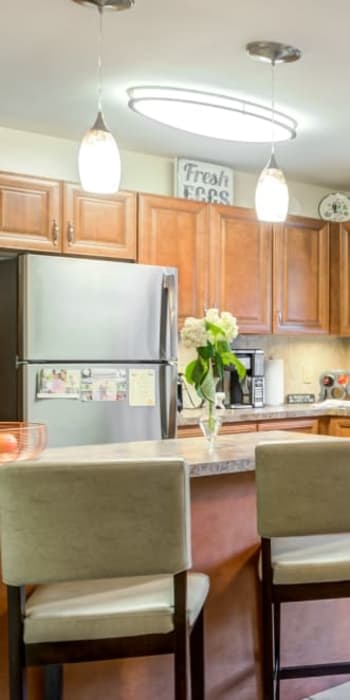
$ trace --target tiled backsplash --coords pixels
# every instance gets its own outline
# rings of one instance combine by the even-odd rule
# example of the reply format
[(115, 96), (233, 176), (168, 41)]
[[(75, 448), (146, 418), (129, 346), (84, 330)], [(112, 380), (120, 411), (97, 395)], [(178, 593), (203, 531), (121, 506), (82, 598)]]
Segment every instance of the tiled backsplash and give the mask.
[[(350, 339), (336, 338), (328, 336), (324, 337), (290, 336), (263, 336), (241, 335), (234, 342), (236, 348), (262, 348), (265, 353), (265, 357), (271, 359), (280, 358), (284, 359), (284, 393), (314, 393), (317, 400), (319, 392), (319, 375), (326, 369), (350, 369)], [(179, 351), (179, 369), (181, 372), (189, 360), (193, 358), (193, 352), (182, 347), (180, 342)]]

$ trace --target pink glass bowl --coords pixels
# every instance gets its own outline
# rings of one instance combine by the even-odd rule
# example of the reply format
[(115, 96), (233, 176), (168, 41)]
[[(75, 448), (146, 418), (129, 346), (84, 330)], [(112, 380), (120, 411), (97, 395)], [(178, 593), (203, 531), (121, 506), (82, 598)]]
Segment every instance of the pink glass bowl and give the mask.
[(15, 461), (19, 461), (33, 459), (37, 458), (47, 444), (47, 425), (39, 423), (13, 422), (0, 422), (0, 464)]

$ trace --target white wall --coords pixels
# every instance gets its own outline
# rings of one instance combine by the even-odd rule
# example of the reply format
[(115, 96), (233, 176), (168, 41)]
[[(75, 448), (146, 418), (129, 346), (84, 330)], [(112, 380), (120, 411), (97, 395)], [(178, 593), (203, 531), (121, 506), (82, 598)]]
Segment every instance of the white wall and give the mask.
[[(67, 139), (61, 139), (35, 133), (13, 130), (0, 127), (0, 170), (10, 171), (60, 179), (78, 181), (77, 167), (78, 143)], [(128, 151), (122, 151), (122, 188), (132, 190), (168, 195), (172, 195), (174, 191), (174, 163), (172, 159)], [(308, 184), (292, 182), (288, 180), (291, 201), (289, 213), (310, 216), (317, 216), (317, 203), (331, 189)], [(254, 204), (254, 196), (257, 174), (235, 172), (235, 204), (252, 208)]]

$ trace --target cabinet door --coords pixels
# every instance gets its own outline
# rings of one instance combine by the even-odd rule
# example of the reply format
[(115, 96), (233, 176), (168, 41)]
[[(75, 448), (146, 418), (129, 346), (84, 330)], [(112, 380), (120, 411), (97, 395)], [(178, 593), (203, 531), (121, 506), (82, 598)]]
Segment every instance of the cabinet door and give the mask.
[(0, 173), (0, 247), (36, 251), (59, 252), (61, 247), (61, 186), (59, 182), (50, 180), (7, 173)]
[(179, 327), (182, 327), (184, 319), (188, 316), (202, 316), (204, 309), (208, 302), (208, 279), (209, 241), (208, 208), (205, 203), (167, 197), (147, 195), (139, 195), (139, 225), (138, 229), (139, 241), (138, 263), (161, 265), (176, 267), (178, 271), (178, 309)]
[(296, 333), (325, 334), (329, 333), (329, 225), (317, 219), (290, 217), (285, 224), (274, 226), (274, 247), (273, 306), (274, 310), (273, 329), (275, 333)]
[[(255, 422), (248, 422), (244, 423), (237, 422), (233, 423), (223, 423), (219, 430), (219, 436), (226, 434), (232, 434), (252, 432), (256, 432), (257, 427)], [(203, 433), (199, 427), (194, 425), (185, 425), (179, 427), (177, 433), (177, 438), (203, 437)]]
[(305, 419), (285, 419), (265, 421), (258, 423), (258, 431), (279, 430), (302, 432), (317, 434), (318, 432), (318, 419), (307, 418)]
[(119, 192), (113, 195), (97, 195), (88, 193), (82, 190), (78, 184), (65, 183), (64, 188), (64, 219), (63, 252), (71, 254), (96, 256), (101, 257), (132, 260), (136, 260), (136, 193), (128, 192)]
[(237, 317), (240, 333), (271, 333), (272, 283), (272, 225), (259, 223), (253, 211), (243, 208), (214, 205), (210, 207), (211, 254), (210, 259), (210, 305), (217, 306), (223, 310), (227, 310)]
[(330, 266), (331, 279), (330, 288), (330, 312), (331, 316), (330, 321), (330, 329), (332, 333), (345, 337), (350, 335), (350, 222), (339, 224), (332, 224), (330, 235), (330, 253), (331, 257)]
[(329, 426), (329, 435), (339, 437), (350, 437), (350, 418), (340, 418), (331, 418)]

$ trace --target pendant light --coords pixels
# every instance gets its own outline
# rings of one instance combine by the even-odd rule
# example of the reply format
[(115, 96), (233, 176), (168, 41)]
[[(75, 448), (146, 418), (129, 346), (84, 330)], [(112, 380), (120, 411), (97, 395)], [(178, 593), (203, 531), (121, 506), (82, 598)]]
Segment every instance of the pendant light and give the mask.
[(278, 166), (275, 155), (275, 68), (277, 63), (293, 62), (301, 57), (301, 51), (291, 46), (275, 42), (259, 41), (249, 43), (246, 48), (250, 56), (271, 64), (272, 74), (271, 107), (272, 114), (271, 131), (271, 155), (258, 180), (255, 196), (255, 205), (257, 216), (260, 221), (273, 222), (283, 222), (287, 218), (289, 202), (289, 193), (285, 176)]
[(97, 116), (93, 125), (86, 133), (80, 145), (78, 161), (79, 173), (82, 188), (89, 193), (108, 194), (114, 193), (119, 189), (121, 174), (121, 164), (119, 151), (116, 141), (106, 125), (103, 114), (102, 103), (102, 51), (103, 13), (104, 9), (124, 10), (134, 5), (134, 0), (74, 0), (74, 2), (88, 6), (94, 5), (98, 9), (99, 19), (98, 46), (98, 95)]

